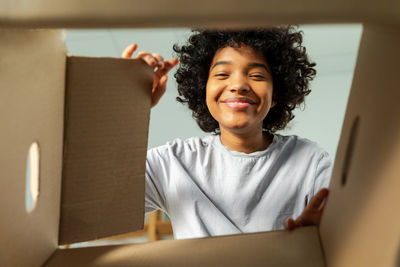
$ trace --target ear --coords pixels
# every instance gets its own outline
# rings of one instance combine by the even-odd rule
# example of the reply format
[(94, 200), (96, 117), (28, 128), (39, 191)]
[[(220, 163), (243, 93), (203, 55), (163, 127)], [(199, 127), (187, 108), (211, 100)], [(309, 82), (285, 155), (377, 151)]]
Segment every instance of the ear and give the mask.
[(270, 108), (273, 108), (277, 103), (277, 99), (276, 101), (277, 97), (277, 92), (274, 90), (273, 92), (271, 106)]
[(276, 101), (276, 96), (277, 98), (278, 92), (274, 89), (276, 88), (273, 88), (272, 93), (272, 95), (271, 108), (275, 107), (275, 106), (278, 101)]

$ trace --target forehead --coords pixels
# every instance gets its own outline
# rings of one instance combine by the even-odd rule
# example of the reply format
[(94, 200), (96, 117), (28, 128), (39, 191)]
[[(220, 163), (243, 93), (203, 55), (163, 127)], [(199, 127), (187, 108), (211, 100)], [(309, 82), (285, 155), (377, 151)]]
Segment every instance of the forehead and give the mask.
[(231, 47), (229, 46), (218, 49), (215, 54), (212, 61), (212, 64), (219, 61), (230, 61), (234, 60), (235, 62), (238, 60), (255, 62), (264, 63), (268, 64), (268, 63), (265, 57), (262, 52), (254, 50), (252, 47), (246, 45), (242, 45), (239, 47)]

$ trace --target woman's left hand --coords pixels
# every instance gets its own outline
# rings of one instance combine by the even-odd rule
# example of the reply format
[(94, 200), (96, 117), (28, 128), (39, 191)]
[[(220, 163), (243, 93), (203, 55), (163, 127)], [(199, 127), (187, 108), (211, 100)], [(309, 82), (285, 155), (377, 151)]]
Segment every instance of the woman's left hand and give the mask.
[(291, 230), (297, 227), (315, 225), (319, 225), (321, 218), (323, 210), (325, 206), (327, 195), (328, 197), (329, 189), (323, 188), (313, 197), (304, 210), (300, 216), (295, 220), (293, 218), (289, 218), (284, 222), (284, 226), (286, 230)]

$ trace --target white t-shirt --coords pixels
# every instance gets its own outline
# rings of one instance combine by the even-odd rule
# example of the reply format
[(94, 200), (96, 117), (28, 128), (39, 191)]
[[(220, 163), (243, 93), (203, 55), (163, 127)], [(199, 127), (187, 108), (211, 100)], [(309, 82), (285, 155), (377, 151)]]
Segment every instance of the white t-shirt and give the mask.
[(310, 199), (323, 187), (328, 187), (331, 174), (331, 162), (327, 153), (313, 142), (294, 136), (284, 136), (275, 134), (272, 142), (266, 150), (248, 154), (241, 152), (231, 151), (220, 142), (219, 135), (212, 135), (201, 139), (196, 137), (190, 138), (184, 141), (177, 139), (162, 146), (149, 150), (147, 154), (146, 171), (146, 192), (145, 207), (146, 213), (159, 209), (165, 211), (170, 217), (176, 239), (192, 238), (264, 231), (283, 229), (283, 221), (289, 217), (295, 218), (299, 216)]

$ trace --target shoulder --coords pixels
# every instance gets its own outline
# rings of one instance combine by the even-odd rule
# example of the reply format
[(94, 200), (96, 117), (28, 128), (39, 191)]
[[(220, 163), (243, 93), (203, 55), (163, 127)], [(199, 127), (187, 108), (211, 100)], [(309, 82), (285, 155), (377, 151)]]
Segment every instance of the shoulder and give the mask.
[(328, 152), (324, 149), (317, 143), (309, 139), (300, 137), (296, 135), (281, 135), (277, 134), (276, 137), (282, 149), (286, 149), (291, 151), (291, 153), (302, 155), (307, 155), (311, 157), (315, 157), (316, 161), (322, 158), (329, 158)]
[(165, 144), (148, 150), (148, 156), (151, 155), (165, 156), (170, 155), (176, 155), (196, 153), (202, 151), (209, 149), (211, 145), (215, 138), (216, 137), (212, 135), (210, 135), (202, 138), (198, 137), (192, 137), (185, 139), (176, 138), (176, 139), (170, 141)]
[(290, 151), (286, 155), (290, 162), (294, 164), (299, 170), (303, 170), (303, 172), (299, 171), (299, 173), (304, 173), (304, 179), (309, 180), (309, 182), (302, 181), (312, 189), (312, 197), (320, 189), (327, 186), (328, 188), (332, 170), (332, 162), (328, 153), (317, 143), (306, 138), (302, 138), (295, 135), (289, 136), (281, 136), (281, 142), (283, 147), (287, 147), (286, 151)]

